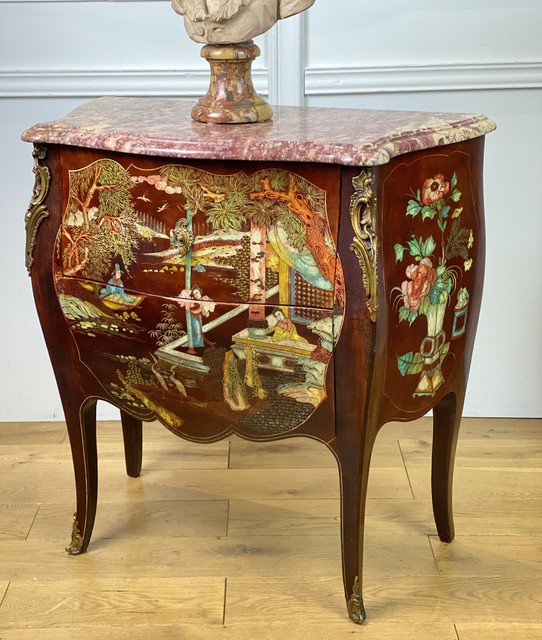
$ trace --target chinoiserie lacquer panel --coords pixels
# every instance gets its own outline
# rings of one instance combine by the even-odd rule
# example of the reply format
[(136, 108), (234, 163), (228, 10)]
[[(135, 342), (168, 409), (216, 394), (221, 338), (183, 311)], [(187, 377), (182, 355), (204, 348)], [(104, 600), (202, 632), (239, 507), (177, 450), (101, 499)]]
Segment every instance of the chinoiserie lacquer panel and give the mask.
[[(335, 246), (335, 234), (327, 218), (326, 191), (302, 176), (280, 168), (222, 174), (175, 163), (152, 168), (126, 167), (111, 159), (100, 159), (67, 173), (69, 184), (58, 242), (55, 279), (59, 301), (78, 346), (81, 360), (91, 369), (111, 401), (138, 416), (157, 415), (171, 430), (201, 440), (230, 430), (266, 437), (291, 431), (306, 421), (322, 403), (332, 406), (327, 377), (344, 312), (344, 291), (342, 273)], [(201, 434), (196, 427), (204, 422)]]
[(383, 184), (382, 205), (387, 214), (382, 223), (383, 254), (390, 256), (385, 280), (388, 326), (388, 348), (385, 380), (386, 394), (401, 411), (417, 412), (434, 403), (435, 397), (445, 389), (446, 383), (464, 350), (469, 322), (469, 310), (476, 271), (483, 266), (478, 261), (478, 246), (480, 225), (471, 178), (470, 156), (462, 151), (425, 155), (412, 163), (402, 162), (390, 172)]
[(131, 165), (126, 168), (113, 159), (101, 159), (69, 173), (69, 193), (63, 218), (62, 257), (64, 275), (105, 282), (123, 275), (123, 282), (133, 290), (167, 296), (178, 296), (195, 285), (221, 302), (244, 302), (265, 303), (278, 286), (278, 302), (285, 305), (333, 308), (337, 299), (343, 300), (342, 273), (337, 263), (335, 241), (328, 219), (326, 191), (298, 174), (278, 168), (224, 175), (193, 167), (174, 164), (144, 169)]

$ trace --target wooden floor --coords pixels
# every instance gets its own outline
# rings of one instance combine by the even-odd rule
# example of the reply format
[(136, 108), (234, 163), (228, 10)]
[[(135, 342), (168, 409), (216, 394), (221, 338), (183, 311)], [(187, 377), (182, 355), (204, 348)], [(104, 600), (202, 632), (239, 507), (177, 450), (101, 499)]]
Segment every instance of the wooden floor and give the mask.
[(263, 445), (238, 440), (203, 446), (183, 442), (156, 424), (145, 425), (144, 473), (137, 480), (125, 476), (119, 423), (99, 424), (100, 488), (97, 522), (88, 554), (70, 558), (63, 550), (69, 539), (74, 501), (70, 453), (62, 423), (0, 424), (0, 640), (207, 640), (211, 638), (269, 640), (350, 639), (356, 634), (365, 640), (532, 640), (542, 638), (542, 420), (464, 420), (456, 465), (456, 539), (452, 545), (441, 544), (435, 534), (429, 494), (430, 422), (426, 419), (414, 423), (386, 425), (378, 439), (372, 470), (367, 519), (365, 598), (369, 619), (362, 628), (352, 625), (345, 614), (340, 567), (338, 476), (334, 459), (323, 445), (303, 438)]

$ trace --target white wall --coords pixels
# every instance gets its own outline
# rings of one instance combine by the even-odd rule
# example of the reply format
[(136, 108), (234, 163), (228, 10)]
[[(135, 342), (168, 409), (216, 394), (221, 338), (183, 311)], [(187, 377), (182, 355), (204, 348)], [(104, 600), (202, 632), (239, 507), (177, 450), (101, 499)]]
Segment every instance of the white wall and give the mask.
[[(538, 264), (542, 234), (541, 176), (542, 160), (542, 0), (457, 0), (453, 3), (436, 0), (389, 0), (379, 3), (362, 0), (319, 0), (305, 17), (291, 19), (259, 41), (263, 53), (255, 72), (257, 88), (275, 103), (401, 109), (479, 111), (494, 117), (500, 128), (486, 140), (486, 201), (488, 249), (486, 289), (466, 409), (466, 415), (542, 417), (542, 272)], [(19, 133), (30, 124), (61, 116), (87, 98), (104, 94), (196, 96), (205, 90), (207, 71), (198, 54), (198, 46), (189, 40), (167, 1), (107, 2), (0, 0), (0, 172), (3, 197), (0, 266), (4, 305), (0, 320), (0, 421), (62, 419), (60, 405), (34, 308), (24, 261), (23, 217), (33, 183), (30, 146), (19, 141)], [(115, 416), (117, 412), (104, 405), (101, 416)]]

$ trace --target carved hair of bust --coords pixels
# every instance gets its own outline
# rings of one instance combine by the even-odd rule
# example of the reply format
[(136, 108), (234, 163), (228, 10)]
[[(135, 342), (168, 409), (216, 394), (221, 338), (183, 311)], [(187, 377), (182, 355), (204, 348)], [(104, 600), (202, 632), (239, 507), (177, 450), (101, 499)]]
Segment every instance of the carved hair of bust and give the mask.
[(270, 29), (278, 20), (283, 19), (301, 12), (313, 5), (315, 0), (172, 0), (172, 7), (176, 12), (184, 17), (185, 27), (190, 37), (196, 42), (211, 44), (232, 44), (248, 41)]

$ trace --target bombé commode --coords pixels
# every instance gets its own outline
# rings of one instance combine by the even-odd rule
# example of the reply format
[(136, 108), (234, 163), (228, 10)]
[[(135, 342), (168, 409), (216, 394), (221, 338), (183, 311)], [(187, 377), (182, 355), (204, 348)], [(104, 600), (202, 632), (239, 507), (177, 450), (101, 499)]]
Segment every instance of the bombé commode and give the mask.
[(142, 421), (157, 419), (175, 434), (196, 442), (213, 442), (234, 433), (256, 442), (303, 435), (323, 442), (336, 456), (340, 473), (344, 589), (350, 618), (360, 624), (365, 618), (362, 589), (364, 511), (371, 453), (378, 430), (390, 420), (411, 421), (434, 409), (432, 488), (434, 513), (440, 540), (451, 541), (454, 535), (451, 494), (455, 450), (481, 299), (485, 249), (482, 182), (484, 136), (495, 128), (490, 120), (480, 115), (277, 107), (273, 121), (235, 128), (191, 122), (189, 101), (106, 97), (88, 103), (57, 122), (36, 125), (22, 136), (34, 145), (36, 184), (26, 218), (26, 257), (40, 319), (63, 404), (75, 467), (77, 503), (69, 552), (76, 555), (88, 549), (97, 502), (96, 401), (102, 399), (120, 408), (128, 474), (139, 476), (142, 457)]

